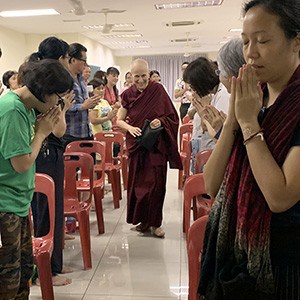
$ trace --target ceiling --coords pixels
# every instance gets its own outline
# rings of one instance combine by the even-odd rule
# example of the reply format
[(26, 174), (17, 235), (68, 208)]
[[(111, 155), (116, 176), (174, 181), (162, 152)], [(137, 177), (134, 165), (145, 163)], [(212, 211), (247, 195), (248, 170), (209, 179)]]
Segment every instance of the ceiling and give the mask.
[[(224, 0), (221, 6), (176, 9), (156, 10), (153, 5), (163, 3), (184, 2), (180, 0), (81, 0), (82, 4), (86, 10), (100, 10), (106, 8), (113, 10), (127, 10), (122, 13), (108, 13), (107, 18), (107, 23), (130, 23), (135, 26), (129, 29), (134, 32), (123, 32), (129, 34), (141, 34), (141, 37), (129, 38), (109, 38), (98, 29), (88, 30), (82, 26), (95, 25), (103, 25), (105, 21), (104, 13), (90, 13), (80, 16), (70, 12), (73, 8), (69, 0), (45, 0), (41, 1), (33, 0), (22, 1), (18, 0), (0, 0), (0, 10), (11, 10), (53, 8), (58, 11), (61, 15), (37, 17), (7, 18), (0, 17), (0, 25), (24, 33), (54, 34), (65, 33), (80, 33), (91, 38), (112, 49), (116, 56), (152, 55), (163, 54), (183, 54), (215, 52), (229, 39), (241, 35), (237, 32), (228, 32), (233, 28), (241, 28), (241, 14), (242, 0)], [(168, 22), (194, 21), (196, 25), (182, 26), (165, 26)], [(122, 29), (113, 27), (113, 31)], [(175, 43), (171, 40), (183, 40)], [(191, 40), (186, 42), (187, 37)]]

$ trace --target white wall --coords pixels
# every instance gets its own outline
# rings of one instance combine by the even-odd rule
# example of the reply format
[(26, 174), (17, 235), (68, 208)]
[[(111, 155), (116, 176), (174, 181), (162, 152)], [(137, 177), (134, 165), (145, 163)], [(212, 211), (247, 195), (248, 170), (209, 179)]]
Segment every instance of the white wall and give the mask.
[(78, 33), (62, 34), (25, 34), (8, 29), (0, 26), (0, 46), (2, 50), (2, 57), (0, 60), (0, 77), (2, 80), (2, 74), (8, 70), (18, 70), (19, 67), (30, 54), (37, 51), (39, 43), (44, 39), (50, 36), (56, 36), (64, 40), (68, 43), (78, 42), (84, 45), (88, 50), (87, 55), (89, 64), (100, 66), (104, 70), (111, 66), (117, 65), (115, 57), (110, 49), (93, 40)]
[(125, 79), (125, 75), (129, 70), (130, 72), (130, 65), (132, 61), (132, 57), (122, 57), (118, 56), (120, 57), (116, 57), (116, 64), (119, 66), (120, 70), (119, 83), (120, 87), (124, 87), (123, 86)]
[(25, 53), (27, 52), (26, 41), (25, 35), (21, 33), (5, 28), (0, 26), (0, 46), (2, 50), (2, 56), (0, 59), (0, 75), (2, 81), (2, 75), (5, 71), (10, 70), (18, 70), (19, 66), (24, 62)]

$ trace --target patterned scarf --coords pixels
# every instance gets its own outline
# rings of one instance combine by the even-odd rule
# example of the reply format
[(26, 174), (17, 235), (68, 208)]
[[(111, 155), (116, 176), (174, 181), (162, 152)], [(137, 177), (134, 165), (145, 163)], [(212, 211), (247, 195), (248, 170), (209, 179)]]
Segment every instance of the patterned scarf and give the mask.
[[(274, 293), (274, 286), (270, 256), (270, 228), (272, 214), (258, 186), (251, 170), (245, 147), (243, 143), (243, 135), (239, 132), (234, 144), (224, 180), (210, 214), (204, 244), (202, 259), (201, 279), (198, 291), (208, 299), (227, 299), (220, 296), (224, 293), (224, 282), (238, 284), (242, 291), (246, 285), (241, 284), (242, 280), (252, 281), (254, 288), (263, 293), (270, 294)], [(300, 121), (300, 66), (298, 66), (286, 88), (278, 97), (269, 110), (261, 125), (264, 130), (264, 137), (269, 149), (277, 163), (281, 168), (289, 150), (294, 132)], [(237, 287), (229, 287), (229, 294), (231, 290)]]

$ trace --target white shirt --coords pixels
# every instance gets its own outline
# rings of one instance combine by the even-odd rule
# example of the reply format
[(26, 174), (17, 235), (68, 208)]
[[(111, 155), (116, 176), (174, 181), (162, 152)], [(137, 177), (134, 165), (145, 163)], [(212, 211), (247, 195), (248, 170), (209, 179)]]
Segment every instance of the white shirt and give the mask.
[(219, 111), (223, 111), (224, 113), (228, 114), (229, 106), (229, 101), (230, 95), (227, 90), (225, 86), (221, 83), (220, 83), (217, 91), (212, 98), (211, 105), (218, 109)]

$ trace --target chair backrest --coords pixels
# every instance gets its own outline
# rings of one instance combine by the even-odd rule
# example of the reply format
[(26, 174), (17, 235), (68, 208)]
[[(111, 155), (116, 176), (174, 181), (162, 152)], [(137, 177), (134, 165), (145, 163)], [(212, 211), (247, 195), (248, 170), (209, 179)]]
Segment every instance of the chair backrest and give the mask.
[(124, 135), (120, 132), (107, 131), (109, 132), (101, 131), (103, 132), (98, 132), (94, 134), (94, 136), (95, 140), (101, 142), (105, 142), (106, 148), (106, 153), (105, 158), (107, 163), (114, 163), (113, 154), (113, 145), (115, 144), (119, 144), (120, 146), (120, 151), (118, 155), (121, 157), (123, 156), (124, 139)]
[(81, 152), (64, 152), (64, 161), (65, 181), (64, 194), (66, 199), (78, 199), (77, 183), (78, 175), (78, 170), (80, 170), (82, 174), (89, 174), (88, 179), (89, 177), (89, 193), (88, 198), (84, 200), (88, 202), (92, 201), (93, 189), (93, 174), (94, 162), (92, 156), (89, 154)]
[[(190, 226), (190, 215), (192, 203), (193, 198), (197, 196), (197, 201), (199, 201), (201, 196), (201, 195), (206, 194), (204, 180), (203, 174), (197, 174), (190, 176), (186, 181), (184, 187), (184, 223), (185, 231), (188, 235), (188, 233)], [(204, 200), (207, 201), (207, 199)]]
[(203, 170), (204, 166), (207, 162), (213, 150), (214, 149), (206, 149), (208, 150), (204, 150), (197, 153), (195, 157), (195, 173), (203, 173)]
[(48, 234), (43, 237), (39, 238), (53, 239), (55, 223), (55, 184), (53, 180), (49, 175), (41, 173), (36, 173), (35, 178), (35, 192), (41, 193), (45, 195), (47, 197), (49, 214), (49, 220), (50, 226)]
[(191, 226), (188, 232), (187, 243), (188, 262), (189, 278), (189, 300), (197, 300), (197, 292), (199, 281), (200, 270), (201, 264), (201, 255), (203, 247), (203, 243), (205, 234), (206, 224), (208, 219), (207, 215), (196, 220)]
[(191, 120), (188, 114), (186, 114), (183, 119), (182, 122), (182, 124), (185, 124), (191, 121)]
[(184, 124), (179, 127), (179, 146), (181, 151), (182, 149), (182, 142), (184, 134), (187, 134), (187, 140), (190, 141), (192, 132), (193, 130), (193, 124), (191, 123), (186, 123), (188, 124)]
[[(79, 141), (81, 140), (77, 141), (74, 141), (68, 144), (65, 151), (66, 153), (73, 152), (83, 152), (91, 155), (93, 154), (97, 154), (101, 156), (101, 161), (99, 164), (101, 165), (101, 169), (104, 170), (105, 168), (105, 153), (106, 155), (105, 143), (93, 140), (85, 140)], [(85, 173), (88, 170), (84, 169), (83, 168), (81, 175), (82, 177), (86, 178), (90, 175)], [(104, 172), (102, 172), (101, 178), (104, 180)], [(96, 156), (96, 163), (98, 163), (98, 158), (100, 158)]]

